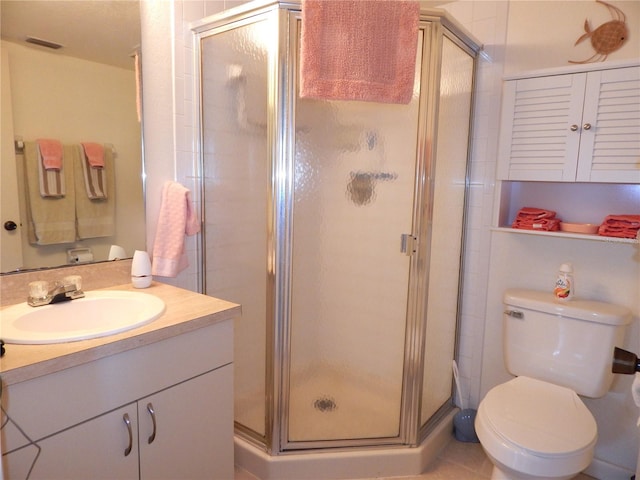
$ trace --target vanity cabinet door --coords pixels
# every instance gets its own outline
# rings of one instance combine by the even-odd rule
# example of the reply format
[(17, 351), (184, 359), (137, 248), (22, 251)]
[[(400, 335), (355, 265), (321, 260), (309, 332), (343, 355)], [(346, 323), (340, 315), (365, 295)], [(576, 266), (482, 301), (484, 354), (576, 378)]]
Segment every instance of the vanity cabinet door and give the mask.
[(233, 455), (233, 401), (231, 393), (233, 389), (233, 366), (229, 364), (138, 401), (140, 464), (140, 479), (147, 479), (211, 479), (229, 480), (234, 478)]
[[(38, 442), (41, 451), (33, 466), (33, 470), (29, 479), (56, 480), (117, 479), (121, 480), (138, 479), (137, 416), (135, 404), (131, 405), (103, 415), (61, 432)], [(130, 429), (124, 422), (125, 413), (129, 417)], [(125, 456), (125, 451), (130, 445), (132, 450)]]

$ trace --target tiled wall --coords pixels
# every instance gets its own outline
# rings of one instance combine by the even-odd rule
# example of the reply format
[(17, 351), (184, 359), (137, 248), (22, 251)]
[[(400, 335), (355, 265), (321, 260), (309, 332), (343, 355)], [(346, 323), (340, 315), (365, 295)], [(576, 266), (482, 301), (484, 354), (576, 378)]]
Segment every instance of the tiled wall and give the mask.
[(489, 268), (490, 232), (495, 181), (495, 161), (497, 154), (497, 137), (500, 114), (500, 106), (507, 20), (508, 2), (500, 1), (460, 1), (444, 5), (445, 9), (480, 41), (484, 47), (478, 62), (475, 113), (474, 117), (471, 166), (471, 182), (467, 226), (466, 253), (464, 260), (463, 308), (460, 329), (459, 366), (466, 406), (476, 407), (480, 400), (480, 386), (485, 315), (486, 288)]

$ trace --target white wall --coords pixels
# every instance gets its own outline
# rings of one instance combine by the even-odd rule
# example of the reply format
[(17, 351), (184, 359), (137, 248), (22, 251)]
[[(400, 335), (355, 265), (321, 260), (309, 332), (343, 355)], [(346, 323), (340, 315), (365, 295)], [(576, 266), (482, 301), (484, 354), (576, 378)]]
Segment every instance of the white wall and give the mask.
[[(485, 45), (479, 64), (471, 178), (471, 190), (460, 346), (460, 367), (470, 406), (476, 406), (488, 389), (507, 378), (501, 358), (501, 292), (519, 280), (522, 286), (546, 289), (560, 262), (570, 259), (576, 264), (578, 288), (596, 291), (606, 285), (602, 299), (629, 305), (638, 316), (639, 253), (633, 247), (560, 239), (535, 238), (491, 232), (492, 223), (498, 131), (503, 74), (565, 65), (568, 59), (581, 59), (586, 47), (573, 48), (586, 16), (590, 16), (594, 28), (601, 23), (602, 6), (594, 2), (573, 1), (478, 1), (447, 2), (444, 7)], [(148, 156), (147, 220), (149, 239), (154, 237), (161, 182), (171, 177), (194, 187), (198, 173), (195, 166), (194, 121), (193, 60), (187, 23), (224, 9), (224, 1), (190, 1), (160, 2), (156, 7), (167, 11), (157, 17), (162, 22), (143, 38), (144, 55), (156, 66), (145, 69), (145, 134)], [(598, 458), (614, 465), (613, 471), (619, 478), (633, 470), (638, 446), (634, 428), (637, 413), (629, 394), (629, 379), (620, 379), (606, 398), (587, 402), (597, 419), (601, 437), (596, 454)], [(613, 1), (626, 12), (632, 36), (622, 50), (610, 56), (610, 60), (638, 57), (638, 22), (640, 2)], [(181, 286), (194, 289), (198, 272), (194, 242), (187, 245), (191, 266), (174, 281)], [(637, 327), (633, 327), (627, 347), (638, 350)], [(175, 28), (174, 51), (168, 33)], [(156, 126), (146, 121), (152, 113), (155, 117)], [(154, 103), (153, 113), (147, 106)], [(519, 262), (523, 267), (512, 267)]]
[[(612, 20), (611, 12), (603, 5), (591, 0), (567, 0), (554, 2), (535, 0), (515, 0), (510, 2), (505, 68), (505, 74), (510, 75), (526, 71), (569, 65), (567, 61), (582, 61), (590, 58), (595, 52), (589, 38), (574, 46), (576, 41), (585, 33), (584, 22), (588, 20), (592, 30)], [(640, 58), (640, 2), (627, 0), (617, 1), (606, 1), (619, 9), (625, 14), (629, 35), (622, 48), (609, 54), (606, 60), (613, 61), (636, 58)]]

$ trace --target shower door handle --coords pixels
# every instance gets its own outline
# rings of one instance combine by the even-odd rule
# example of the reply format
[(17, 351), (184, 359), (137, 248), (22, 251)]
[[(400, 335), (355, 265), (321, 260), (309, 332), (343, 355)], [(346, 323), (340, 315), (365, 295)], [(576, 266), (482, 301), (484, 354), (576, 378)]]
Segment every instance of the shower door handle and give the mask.
[(401, 252), (406, 254), (408, 256), (412, 256), (416, 252), (417, 238), (410, 234), (401, 234)]

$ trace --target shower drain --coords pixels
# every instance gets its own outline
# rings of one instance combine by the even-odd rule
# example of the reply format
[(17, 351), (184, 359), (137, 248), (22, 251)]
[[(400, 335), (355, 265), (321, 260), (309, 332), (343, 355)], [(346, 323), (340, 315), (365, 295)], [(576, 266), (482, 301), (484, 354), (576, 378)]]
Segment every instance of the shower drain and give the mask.
[(313, 404), (314, 408), (322, 412), (329, 412), (335, 410), (337, 406), (334, 399), (330, 397), (322, 397), (315, 400)]

